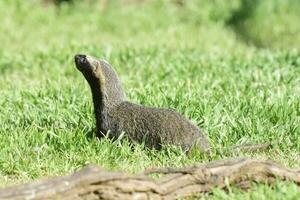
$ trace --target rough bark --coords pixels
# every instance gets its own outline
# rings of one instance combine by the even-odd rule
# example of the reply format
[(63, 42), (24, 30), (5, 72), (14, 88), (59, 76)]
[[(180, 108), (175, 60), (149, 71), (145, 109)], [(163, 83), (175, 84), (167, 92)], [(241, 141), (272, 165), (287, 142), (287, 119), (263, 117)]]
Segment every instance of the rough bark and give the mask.
[[(300, 186), (300, 169), (289, 169), (279, 165), (271, 161), (263, 161), (245, 158), (237, 158), (211, 162), (207, 164), (177, 169), (173, 168), (149, 169), (140, 174), (129, 174), (121, 172), (113, 172), (105, 170), (95, 166), (88, 166), (77, 172), (68, 176), (36, 181), (22, 185), (5, 188), (0, 190), (0, 199), (67, 199), (78, 200), (84, 199), (88, 200), (97, 199), (172, 199), (194, 195), (200, 195), (203, 193), (209, 193), (215, 187), (226, 189), (230, 185), (235, 185), (243, 189), (249, 188), (252, 182), (272, 184), (275, 179), (294, 182)], [(154, 173), (165, 175), (156, 180), (147, 176)]]

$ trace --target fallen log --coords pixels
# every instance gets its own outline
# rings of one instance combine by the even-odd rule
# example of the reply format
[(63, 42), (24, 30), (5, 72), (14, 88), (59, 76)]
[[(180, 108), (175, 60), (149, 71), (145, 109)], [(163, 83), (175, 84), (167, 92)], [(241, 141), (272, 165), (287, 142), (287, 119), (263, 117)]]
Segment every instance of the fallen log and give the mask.
[[(92, 165), (86, 167), (79, 171), (67, 176), (43, 180), (39, 180), (34, 182), (2, 189), (0, 191), (0, 200), (23, 199), (70, 199), (74, 200), (115, 199), (174, 199), (211, 192), (213, 188), (217, 187), (225, 189), (230, 185), (235, 185), (242, 189), (246, 189), (250, 187), (252, 182), (272, 184), (276, 179), (287, 181), (292, 181), (300, 186), (300, 169), (289, 169), (279, 165), (271, 161), (263, 161), (246, 158), (236, 158), (211, 162), (211, 163), (178, 169), (172, 168), (149, 169), (140, 174), (131, 174), (120, 172), (111, 172)], [(148, 174), (162, 174), (164, 175), (156, 180), (149, 177)]]

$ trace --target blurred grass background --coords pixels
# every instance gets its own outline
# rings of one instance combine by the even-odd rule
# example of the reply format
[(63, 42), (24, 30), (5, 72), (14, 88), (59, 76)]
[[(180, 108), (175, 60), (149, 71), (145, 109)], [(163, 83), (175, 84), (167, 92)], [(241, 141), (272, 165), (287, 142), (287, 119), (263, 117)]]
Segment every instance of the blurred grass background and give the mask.
[[(2, 186), (18, 183), (42, 177), (67, 174), (89, 163), (96, 163), (106, 168), (131, 172), (138, 172), (150, 166), (180, 166), (202, 162), (211, 160), (197, 152), (187, 156), (178, 149), (171, 147), (167, 147), (161, 151), (148, 150), (139, 145), (133, 147), (126, 141), (97, 140), (91, 136), (94, 129), (93, 112), (89, 88), (82, 76), (74, 67), (73, 56), (77, 53), (85, 53), (108, 60), (116, 69), (121, 78), (129, 100), (146, 105), (173, 108), (195, 122), (209, 137), (213, 151), (212, 160), (237, 156), (246, 156), (258, 158), (269, 158), (287, 166), (300, 167), (300, 56), (299, 52), (300, 40), (300, 2), (296, 0), (251, 0), (212, 0), (165, 0), (110, 0), (104, 1), (88, 0), (84, 1), (16, 0), (1, 0), (0, 5), (0, 123), (0, 182)], [(212, 195), (202, 198), (223, 199), (297, 199), (300, 194), (299, 188), (291, 183), (277, 182), (274, 187), (256, 185), (247, 193), (232, 187), (226, 192), (216, 189)], [(237, 144), (270, 142), (274, 144), (270, 151), (252, 154), (240, 152), (226, 153), (225, 149)]]

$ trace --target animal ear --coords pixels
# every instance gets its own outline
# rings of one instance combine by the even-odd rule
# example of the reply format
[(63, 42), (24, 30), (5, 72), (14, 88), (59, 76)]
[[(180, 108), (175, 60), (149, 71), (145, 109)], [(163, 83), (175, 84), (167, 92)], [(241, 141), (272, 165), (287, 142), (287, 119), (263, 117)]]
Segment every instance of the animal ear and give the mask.
[(92, 76), (98, 79), (100, 79), (100, 83), (103, 84), (105, 83), (105, 75), (103, 71), (103, 67), (102, 67), (100, 62), (97, 62), (97, 63), (94, 70), (92, 70)]
[(100, 68), (102, 67), (96, 67), (96, 69), (92, 71), (93, 76), (97, 78), (99, 78), (99, 70), (102, 70)]

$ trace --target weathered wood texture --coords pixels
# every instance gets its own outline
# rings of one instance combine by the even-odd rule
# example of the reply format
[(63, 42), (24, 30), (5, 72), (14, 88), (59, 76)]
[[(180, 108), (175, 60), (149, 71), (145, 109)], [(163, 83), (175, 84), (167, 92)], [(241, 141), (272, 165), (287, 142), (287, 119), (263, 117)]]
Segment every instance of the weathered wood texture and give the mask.
[[(251, 182), (264, 183), (270, 184), (276, 179), (295, 182), (300, 186), (300, 169), (288, 169), (278, 165), (271, 161), (263, 161), (245, 158), (237, 158), (212, 162), (207, 164), (178, 169), (171, 168), (155, 169), (150, 169), (141, 174), (130, 174), (119, 172), (113, 172), (102, 169), (95, 166), (88, 166), (77, 172), (68, 176), (44, 180), (41, 180), (26, 184), (3, 189), (0, 190), (0, 199), (66, 199), (79, 200), (83, 199), (87, 200), (98, 199), (158, 199), (174, 199), (202, 193), (209, 193), (215, 187), (226, 189), (227, 186), (233, 184), (243, 189), (247, 189), (251, 186)], [(155, 181), (146, 175), (157, 173), (165, 175)]]

